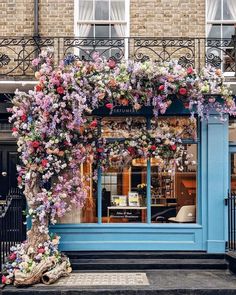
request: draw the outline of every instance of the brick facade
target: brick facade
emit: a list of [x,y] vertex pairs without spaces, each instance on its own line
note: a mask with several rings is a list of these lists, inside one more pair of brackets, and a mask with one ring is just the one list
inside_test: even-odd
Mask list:
[[147,0],[130,0],[130,36],[171,37],[205,37],[205,0],[157,0],[153,1]]
[[[130,0],[130,36],[148,36],[152,37],[156,36],[165,37],[181,36],[190,37],[204,37],[205,33],[205,0],[156,0],[152,1],[148,0]],[[39,0],[39,30],[41,36],[72,36],[74,31],[74,0]],[[33,16],[34,0],[0,0],[0,36],[28,36],[32,35],[34,31],[33,24],[34,21]]]

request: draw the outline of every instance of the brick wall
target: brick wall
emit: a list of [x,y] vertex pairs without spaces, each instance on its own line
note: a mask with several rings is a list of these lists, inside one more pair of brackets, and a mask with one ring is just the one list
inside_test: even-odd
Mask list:
[[[74,0],[39,0],[39,32],[41,36],[69,36],[73,35],[74,29]],[[33,35],[34,29],[34,0],[0,0],[0,36],[29,36]]]
[[41,36],[73,36],[74,30],[74,0],[39,0],[39,28]]
[[187,37],[205,37],[205,0],[156,0],[152,1],[148,0],[130,0],[131,5],[130,8],[130,36],[145,36],[174,37],[178,36]]
[[[205,32],[205,0],[130,0],[130,24],[131,28],[130,35],[133,36],[186,36],[191,37],[204,36]],[[74,27],[74,0],[39,0],[39,29],[42,36],[63,36],[73,35]],[[33,35],[33,10],[34,0],[0,0],[0,35],[4,36],[21,35]]]
[[0,36],[17,36],[32,35],[34,31],[33,17],[34,5],[33,7],[34,0],[0,0]]

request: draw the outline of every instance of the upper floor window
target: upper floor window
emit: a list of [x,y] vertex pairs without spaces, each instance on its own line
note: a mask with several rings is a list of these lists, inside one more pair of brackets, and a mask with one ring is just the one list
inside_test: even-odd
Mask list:
[[207,0],[207,37],[210,38],[231,38],[231,37],[234,33],[234,26],[236,23],[236,1],[234,0]]
[[[221,68],[225,76],[230,76],[234,75],[235,62],[233,43],[232,45],[231,38],[235,33],[236,15],[236,0],[207,0],[207,25],[206,32],[208,40],[207,41],[207,49],[206,56],[209,62],[215,66]],[[223,40],[220,42],[217,40]]]
[[79,0],[78,4],[77,25],[77,36],[81,37],[100,38],[111,38],[124,37],[128,35],[127,29],[128,19],[128,1],[122,0]]

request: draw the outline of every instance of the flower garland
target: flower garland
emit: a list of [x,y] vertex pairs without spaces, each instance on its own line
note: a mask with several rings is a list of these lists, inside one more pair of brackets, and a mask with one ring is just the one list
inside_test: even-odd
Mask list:
[[[33,226],[37,220],[40,224],[39,233],[48,234],[48,221],[55,223],[57,218],[63,216],[74,205],[82,207],[87,195],[86,182],[80,172],[80,165],[85,162],[97,162],[105,166],[113,164],[115,158],[120,157],[123,164],[130,164],[131,159],[140,158],[160,158],[167,163],[171,160],[181,168],[180,160],[184,152],[180,139],[172,132],[167,131],[160,134],[143,130],[130,140],[128,139],[122,142],[108,143],[103,138],[97,139],[97,120],[88,120],[87,115],[91,114],[93,110],[99,107],[105,107],[111,111],[117,106],[132,106],[135,111],[147,106],[152,106],[155,115],[164,114],[172,102],[174,94],[183,102],[185,107],[196,113],[202,118],[206,117],[213,108],[221,115],[235,113],[235,104],[229,89],[223,86],[223,77],[220,71],[209,67],[205,68],[198,75],[193,68],[185,69],[175,62],[160,64],[150,61],[143,62],[123,61],[118,64],[113,59],[107,60],[95,53],[93,62],[76,61],[72,55],[67,57],[57,68],[53,69],[53,51],[43,51],[38,58],[33,61],[34,66],[41,64],[39,71],[35,73],[38,83],[33,91],[26,93],[17,91],[13,100],[12,115],[10,119],[13,124],[13,135],[18,138],[18,150],[22,164],[17,169],[19,174],[18,181],[21,188],[31,187],[32,178],[37,179],[38,191],[29,201],[29,214],[32,218]],[[14,249],[6,268],[9,274],[4,283],[11,281],[12,275],[16,269],[25,272],[32,269],[40,257],[57,256],[57,249],[53,248],[50,241],[45,241],[44,247],[45,253],[39,253],[34,249],[31,259],[28,244],[24,251],[24,244]],[[205,96],[206,92],[220,96],[220,102],[211,96]]]

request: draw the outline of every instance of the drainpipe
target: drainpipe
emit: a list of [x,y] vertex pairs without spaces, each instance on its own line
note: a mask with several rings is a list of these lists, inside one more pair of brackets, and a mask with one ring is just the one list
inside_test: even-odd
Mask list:
[[37,37],[35,38],[39,37],[39,0],[34,0],[34,37]]

